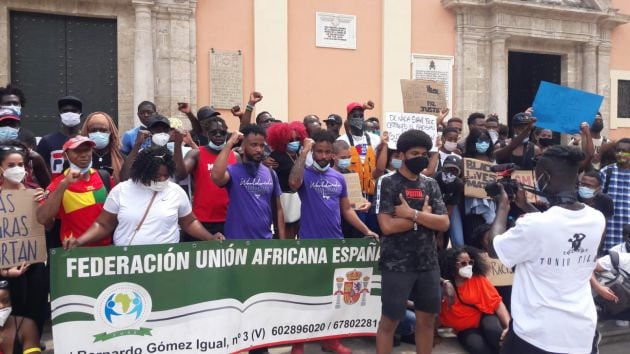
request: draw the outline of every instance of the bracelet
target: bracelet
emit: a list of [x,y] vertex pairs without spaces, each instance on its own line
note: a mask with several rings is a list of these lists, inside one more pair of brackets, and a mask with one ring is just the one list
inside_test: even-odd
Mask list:
[[417,231],[418,229],[417,220],[418,214],[419,216],[419,212],[418,210],[414,210],[414,212],[415,212],[413,217],[414,227],[414,231]]
[[246,106],[245,110],[249,112],[253,111],[254,107],[254,106],[248,103]]
[[446,283],[450,283],[450,281],[451,280],[445,279],[441,281],[441,286],[445,285]]

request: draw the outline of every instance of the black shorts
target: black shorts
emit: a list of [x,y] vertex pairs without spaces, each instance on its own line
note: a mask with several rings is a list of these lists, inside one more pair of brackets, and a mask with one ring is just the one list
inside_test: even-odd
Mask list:
[[407,300],[413,301],[415,306],[415,310],[423,312],[436,314],[440,312],[441,304],[441,296],[440,273],[439,269],[422,272],[399,272],[381,271],[381,289],[382,314],[393,320],[399,320],[403,318],[405,313]]

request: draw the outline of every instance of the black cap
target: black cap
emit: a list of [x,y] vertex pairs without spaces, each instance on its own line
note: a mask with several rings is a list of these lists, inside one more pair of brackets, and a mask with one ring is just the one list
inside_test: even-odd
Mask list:
[[442,168],[453,167],[457,169],[459,175],[459,172],[461,172],[462,159],[456,155],[452,154],[448,156],[447,156],[444,161],[442,165]]
[[529,123],[530,119],[530,116],[527,114],[522,112],[514,115],[512,119],[512,125],[521,125]]
[[342,117],[336,114],[331,114],[323,121],[337,124],[341,125],[342,123]]
[[210,118],[211,117],[220,115],[220,112],[215,111],[213,107],[209,106],[204,106],[199,109],[197,113],[197,118],[199,121]]
[[58,101],[58,109],[60,110],[62,106],[68,105],[72,105],[78,107],[81,112],[83,111],[82,108],[82,101],[76,97],[74,96],[67,96],[60,98]]
[[147,124],[147,128],[151,128],[157,124],[163,124],[170,128],[170,123],[169,119],[161,115],[157,114],[149,118],[149,122]]

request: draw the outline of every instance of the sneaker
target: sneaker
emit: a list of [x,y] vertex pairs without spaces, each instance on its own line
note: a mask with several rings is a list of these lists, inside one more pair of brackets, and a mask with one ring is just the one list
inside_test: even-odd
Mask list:
[[616,320],[615,323],[616,326],[621,327],[630,327],[630,321],[622,320]]
[[352,350],[342,344],[341,344],[340,340],[334,339],[332,340],[327,340],[322,342],[321,345],[321,349],[326,352],[332,352],[338,354],[352,354]]
[[291,354],[304,354],[304,344],[302,343],[296,343],[298,344],[293,344],[291,352]]

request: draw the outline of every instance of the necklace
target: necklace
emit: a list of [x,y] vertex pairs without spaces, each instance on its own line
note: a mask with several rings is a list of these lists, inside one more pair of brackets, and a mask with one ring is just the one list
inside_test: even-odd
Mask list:
[[100,154],[95,150],[93,150],[93,153],[97,156],[98,156],[99,160],[98,158],[99,163],[102,163],[103,161],[103,157],[109,154],[109,151],[104,152],[106,153]]

